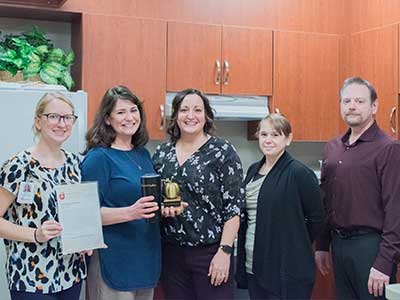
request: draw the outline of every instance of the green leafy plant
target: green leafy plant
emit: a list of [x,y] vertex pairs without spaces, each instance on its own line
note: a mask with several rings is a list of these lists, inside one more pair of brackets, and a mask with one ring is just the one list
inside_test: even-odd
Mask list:
[[61,48],[56,48],[53,44],[36,25],[31,31],[25,32],[18,35],[12,34],[5,35],[0,42],[0,70],[10,72],[14,77],[18,71],[22,71],[25,80],[33,76],[39,75],[42,81],[49,84],[62,84],[70,90],[73,86],[74,82],[68,68],[74,63],[75,58],[73,50],[66,54]]

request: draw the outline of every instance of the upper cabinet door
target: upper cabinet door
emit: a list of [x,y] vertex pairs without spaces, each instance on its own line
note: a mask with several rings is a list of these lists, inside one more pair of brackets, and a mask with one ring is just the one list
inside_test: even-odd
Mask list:
[[198,88],[206,93],[221,94],[272,95],[272,31],[268,30],[229,26],[168,22],[167,81],[167,91],[178,91],[190,87]]
[[273,34],[271,30],[258,29],[228,26],[223,26],[222,53],[223,74],[222,83],[222,94],[229,94],[266,95],[272,95],[272,44]]
[[165,132],[162,127],[163,119],[161,115],[161,106],[165,104],[166,76],[166,22],[155,20],[145,20],[128,17],[97,15],[90,15],[84,14],[82,18],[82,34],[83,38],[82,53],[82,88],[89,93],[88,114],[89,124],[92,123],[100,102],[106,90],[114,85],[124,85],[130,88],[144,103],[147,120],[147,126],[152,139],[161,139],[165,137]]
[[220,86],[222,82],[221,42],[221,26],[217,25],[209,25],[173,22],[168,22],[168,29],[167,80],[167,91],[179,91],[186,88],[195,88],[199,89],[203,92],[216,94],[220,93]]
[[376,89],[379,101],[378,110],[376,118],[379,126],[387,133],[394,137],[398,137],[398,122],[396,116],[398,113],[398,95],[399,97],[398,82],[399,78],[398,73],[399,60],[398,35],[398,25],[394,25],[370,31],[354,34],[350,36],[351,76],[359,76],[369,81]]
[[340,121],[338,96],[339,90],[339,54],[340,36],[288,32],[274,32],[274,81],[273,108],[278,109],[288,118],[292,125],[294,140],[309,141],[325,141],[339,134],[339,119]]

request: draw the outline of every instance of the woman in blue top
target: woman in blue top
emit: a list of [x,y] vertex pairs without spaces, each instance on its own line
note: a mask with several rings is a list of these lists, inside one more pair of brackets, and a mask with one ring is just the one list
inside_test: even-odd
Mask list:
[[96,251],[91,260],[88,278],[88,286],[90,299],[100,300],[119,299],[153,299],[153,290],[159,278],[160,272],[160,240],[159,225],[145,220],[153,217],[158,207],[152,196],[141,197],[140,177],[144,174],[154,172],[150,155],[144,147],[148,140],[148,135],[145,124],[145,116],[142,103],[127,87],[117,86],[107,90],[103,98],[96,116],[93,127],[89,130],[86,137],[87,143],[84,160],[82,164],[82,181],[98,181],[104,239],[109,248]]

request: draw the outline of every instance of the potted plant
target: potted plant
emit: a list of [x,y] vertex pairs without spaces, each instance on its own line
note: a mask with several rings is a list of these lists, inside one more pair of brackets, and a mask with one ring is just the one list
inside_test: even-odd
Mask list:
[[31,31],[20,33],[22,34],[12,34],[4,35],[4,38],[0,40],[0,71],[4,71],[10,73],[13,77],[22,73],[24,81],[32,77],[39,78],[44,82],[50,84],[59,84],[63,85],[69,90],[73,87],[74,83],[70,73],[69,68],[74,63],[74,54],[72,50],[67,54],[60,48],[56,48],[53,44],[36,25]]

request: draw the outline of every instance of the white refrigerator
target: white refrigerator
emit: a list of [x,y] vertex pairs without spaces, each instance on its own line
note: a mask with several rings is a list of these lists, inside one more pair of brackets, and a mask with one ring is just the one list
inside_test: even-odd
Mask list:
[[[0,164],[2,165],[4,161],[14,154],[34,144],[35,141],[32,129],[35,107],[40,98],[47,92],[60,92],[64,94],[71,100],[75,107],[75,113],[78,117],[77,121],[74,126],[72,134],[68,141],[65,143],[63,148],[74,153],[79,153],[83,151],[85,144],[85,137],[87,126],[87,93],[83,91],[73,92],[69,92],[59,86],[13,83],[0,82]],[[5,247],[2,239],[0,239],[0,300],[10,300],[5,275]]]

